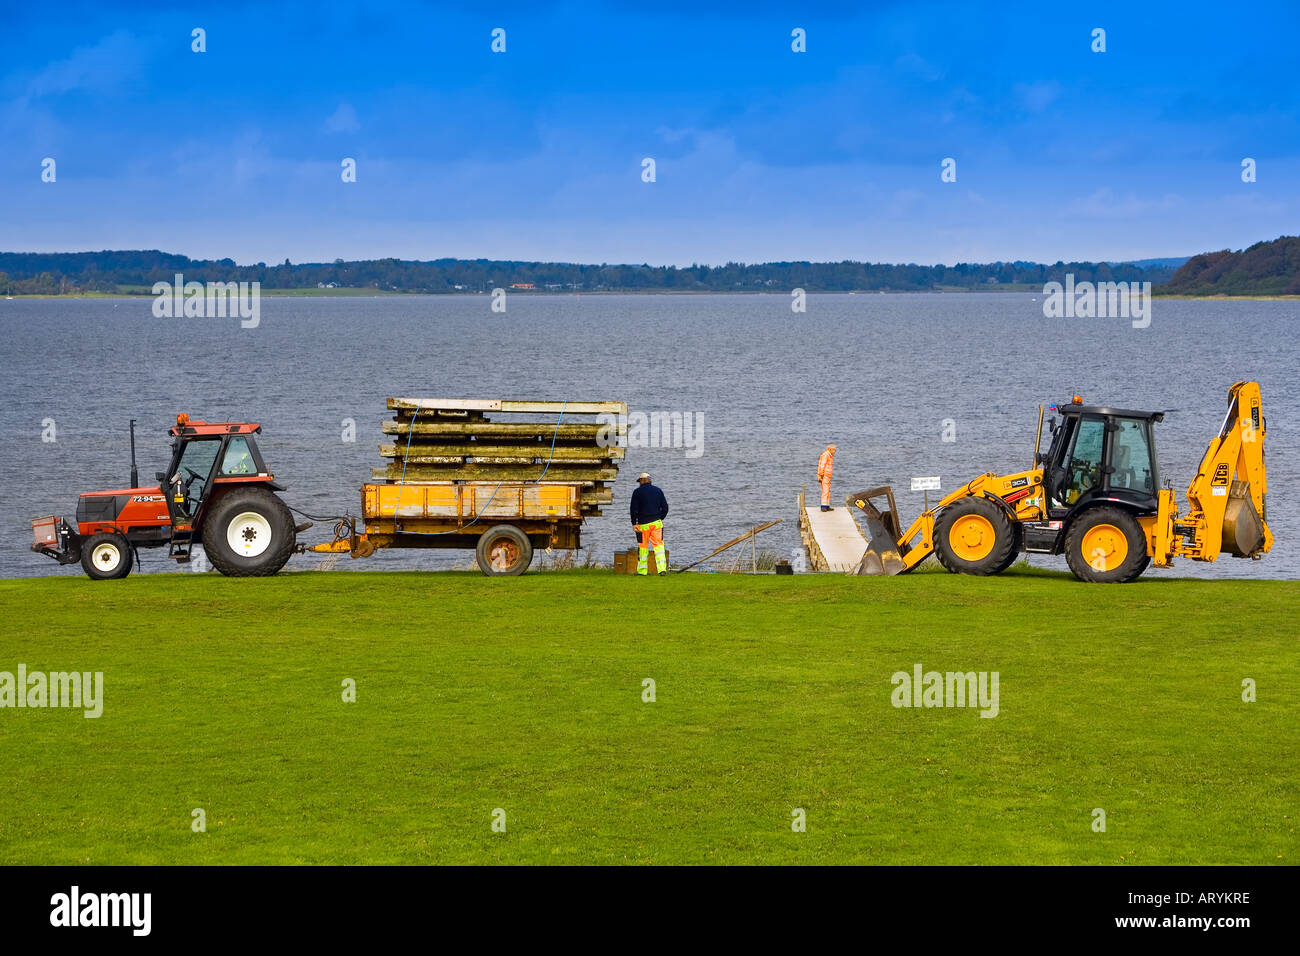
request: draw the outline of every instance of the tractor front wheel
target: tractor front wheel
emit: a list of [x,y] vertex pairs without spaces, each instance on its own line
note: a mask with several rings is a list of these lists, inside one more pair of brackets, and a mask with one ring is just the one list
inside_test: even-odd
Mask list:
[[81,562],[86,575],[94,580],[106,580],[124,578],[130,573],[133,565],[133,556],[130,544],[123,535],[116,533],[100,533],[91,536],[81,543]]
[[937,558],[946,569],[953,572],[984,576],[1000,573],[1013,563],[1016,555],[1016,536],[1006,513],[995,503],[985,498],[961,498],[944,508],[936,520],[934,530],[934,545]]
[[1076,577],[1082,581],[1102,583],[1126,583],[1135,580],[1149,565],[1145,535],[1135,516],[1124,510],[1107,505],[1090,509],[1072,523],[1066,536],[1065,551],[1068,565]]
[[288,560],[296,543],[295,526],[289,509],[272,491],[261,487],[247,486],[228,492],[219,498],[203,522],[202,540],[205,554],[217,570],[228,576],[269,576],[279,571]]

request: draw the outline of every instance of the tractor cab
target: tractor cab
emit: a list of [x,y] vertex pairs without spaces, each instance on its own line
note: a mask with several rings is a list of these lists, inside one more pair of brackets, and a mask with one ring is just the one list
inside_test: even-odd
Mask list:
[[1051,408],[1061,419],[1048,419],[1052,437],[1046,456],[1040,457],[1049,517],[1055,519],[1064,517],[1084,505],[1097,501],[1109,501],[1126,504],[1140,513],[1154,513],[1157,507],[1158,470],[1152,424],[1163,420],[1163,412],[1149,412],[1083,405],[1080,396],[1074,396],[1072,402]]
[[155,476],[165,491],[174,527],[187,530],[199,520],[205,504],[220,485],[260,479],[270,488],[282,490],[267,469],[253,437],[261,431],[260,425],[245,423],[209,423],[191,420],[184,414],[177,416],[177,424],[168,431],[173,436],[171,461],[167,470]]

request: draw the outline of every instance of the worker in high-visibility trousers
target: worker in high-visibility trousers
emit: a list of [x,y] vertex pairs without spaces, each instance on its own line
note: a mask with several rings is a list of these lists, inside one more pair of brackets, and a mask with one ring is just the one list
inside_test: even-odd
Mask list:
[[666,552],[663,540],[663,520],[668,514],[668,504],[662,491],[652,483],[650,474],[642,472],[638,477],[638,485],[631,497],[630,509],[631,521],[638,538],[638,557],[637,574],[643,576],[648,575],[648,551],[653,547],[658,575],[664,575],[667,570]]
[[821,487],[821,511],[826,512],[833,510],[830,505],[830,489],[833,471],[834,456],[838,447],[834,444],[829,444],[818,460],[817,477]]

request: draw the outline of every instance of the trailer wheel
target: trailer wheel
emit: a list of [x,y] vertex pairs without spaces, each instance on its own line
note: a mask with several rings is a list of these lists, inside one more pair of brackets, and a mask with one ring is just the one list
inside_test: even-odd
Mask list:
[[527,535],[512,525],[502,524],[491,528],[480,537],[476,549],[476,560],[481,571],[488,576],[515,576],[523,574],[530,564],[533,554],[533,547]]
[[202,537],[205,554],[217,570],[228,576],[269,576],[279,571],[287,561],[296,543],[296,532],[291,513],[281,500],[269,490],[254,486],[246,486],[230,491],[219,498],[210,514],[205,518]]
[[1150,564],[1146,549],[1146,537],[1135,517],[1127,511],[1114,507],[1101,506],[1090,509],[1072,523],[1066,536],[1065,551],[1068,565],[1076,577],[1082,581],[1102,583],[1126,583],[1135,580]]
[[934,544],[937,558],[946,569],[953,572],[984,576],[1000,573],[1014,561],[1016,542],[1012,526],[1004,511],[988,499],[972,497],[960,499],[943,509],[935,523]]
[[133,557],[130,545],[126,538],[119,533],[97,533],[81,543],[81,562],[86,575],[94,580],[106,580],[124,578],[130,573],[133,565]]

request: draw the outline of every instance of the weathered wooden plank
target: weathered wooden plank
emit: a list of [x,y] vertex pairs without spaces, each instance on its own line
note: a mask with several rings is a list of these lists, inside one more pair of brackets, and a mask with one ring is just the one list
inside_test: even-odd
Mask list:
[[[408,475],[407,479],[400,483],[405,487],[461,487],[474,485],[494,488],[498,482],[489,480],[464,481],[452,479],[413,479]],[[570,486],[581,489],[583,493],[607,488],[603,482],[589,481],[552,481],[548,473],[545,480],[538,482],[530,480],[522,483],[531,486]],[[387,485],[398,485],[398,481],[387,481]]]
[[534,401],[422,398],[388,398],[387,407],[394,410],[422,411],[447,410],[494,411],[508,413],[549,414],[611,414],[626,415],[628,410],[627,402],[549,401]]
[[478,459],[515,459],[528,462],[534,459],[600,463],[624,458],[627,450],[620,448],[603,448],[591,445],[567,446],[557,444],[553,451],[547,443],[503,445],[494,445],[475,442],[456,445],[433,444],[412,441],[409,446],[404,443],[380,445],[380,454],[384,457],[405,458],[409,461],[424,463],[424,459],[442,457],[457,460],[467,457]]
[[[559,463],[561,459],[548,459],[545,455],[476,457],[470,456],[453,457],[445,456],[405,455],[400,452],[386,456],[392,458],[399,464],[403,462],[409,465],[438,466],[447,466],[458,469],[462,466],[482,466],[486,467],[505,466],[527,467],[536,465],[543,466],[549,461]],[[608,459],[595,458],[563,459],[563,465],[574,467],[584,466],[596,469],[611,465]]]
[[[408,464],[405,470],[405,479],[409,481],[446,481],[451,480],[474,481],[534,481],[543,475],[543,465],[531,466],[475,464],[439,465]],[[545,473],[547,479],[559,483],[613,481],[617,478],[617,468],[606,468],[558,463],[552,463]],[[372,470],[372,476],[381,479],[399,480],[403,478],[403,465],[398,461],[385,467]]]
[[543,423],[526,423],[435,421],[416,421],[413,427],[409,422],[385,421],[381,427],[382,433],[393,435],[429,435],[441,438],[450,438],[454,436],[472,436],[530,438],[544,439],[549,442],[553,437],[558,441],[579,440],[595,442],[600,435],[611,436],[626,435],[626,425],[616,425],[564,423],[558,425]]

